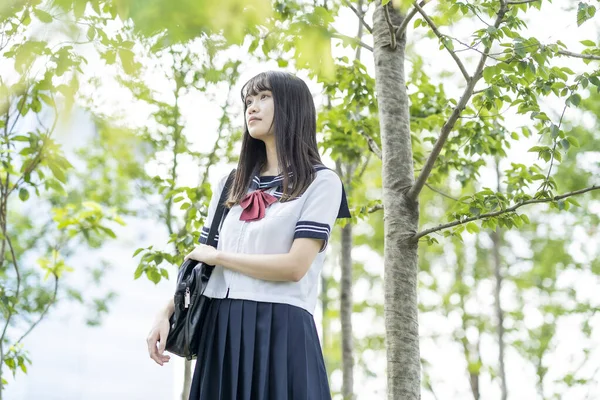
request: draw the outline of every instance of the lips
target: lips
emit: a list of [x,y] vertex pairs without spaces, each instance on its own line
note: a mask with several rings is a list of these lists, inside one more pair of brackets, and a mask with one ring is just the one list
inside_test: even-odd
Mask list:
[[260,121],[260,119],[256,118],[251,118],[248,120],[248,124],[249,123],[253,121]]

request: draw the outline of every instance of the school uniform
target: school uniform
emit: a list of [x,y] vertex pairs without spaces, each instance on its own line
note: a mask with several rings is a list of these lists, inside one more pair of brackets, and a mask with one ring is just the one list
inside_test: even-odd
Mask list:
[[[227,252],[250,254],[280,254],[289,252],[295,238],[324,239],[323,245],[305,276],[298,282],[277,282],[258,279],[216,265],[204,293],[209,300],[202,330],[190,395],[191,400],[234,400],[314,400],[331,399],[327,375],[313,315],[318,295],[318,284],[328,240],[336,219],[350,217],[343,185],[337,174],[321,165],[316,165],[316,178],[299,198],[281,203],[283,176],[259,176],[256,169],[245,200],[230,209],[219,231],[217,249]],[[205,243],[219,197],[227,177],[223,177],[213,194],[200,241]]]

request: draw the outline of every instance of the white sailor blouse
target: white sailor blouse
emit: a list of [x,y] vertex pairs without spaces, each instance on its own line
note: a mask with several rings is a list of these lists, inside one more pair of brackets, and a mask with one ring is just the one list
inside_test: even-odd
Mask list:
[[[331,231],[337,218],[349,218],[350,214],[343,185],[337,173],[321,165],[316,165],[316,178],[300,197],[281,203],[283,176],[260,177],[256,169],[245,200],[230,209],[217,235],[217,249],[227,252],[251,254],[284,254],[290,251],[294,239],[299,238],[323,239],[323,246],[305,275],[299,282],[278,282],[259,279],[216,265],[204,293],[208,298],[231,298],[280,303],[285,303],[303,308],[312,314],[316,306],[318,284]],[[213,192],[204,226],[201,233],[200,242],[205,243],[221,192],[228,177],[224,175]]]

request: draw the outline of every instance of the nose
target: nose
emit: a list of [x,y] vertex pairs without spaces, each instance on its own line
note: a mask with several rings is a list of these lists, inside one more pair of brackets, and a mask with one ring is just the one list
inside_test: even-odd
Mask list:
[[247,114],[250,115],[257,112],[258,110],[256,104],[256,102],[252,101],[248,106],[246,112],[247,110]]

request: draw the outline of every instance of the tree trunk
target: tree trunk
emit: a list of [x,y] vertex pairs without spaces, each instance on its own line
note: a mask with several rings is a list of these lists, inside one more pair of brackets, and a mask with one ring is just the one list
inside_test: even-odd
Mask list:
[[500,229],[499,228],[491,232],[491,237],[493,244],[494,272],[495,272],[495,312],[496,316],[498,344],[499,348],[498,356],[499,366],[499,374],[501,386],[501,400],[507,400],[507,389],[505,369],[504,358],[505,359],[503,317],[503,310],[502,310],[500,297],[502,282],[502,278],[500,269],[501,265],[500,253],[501,239]]
[[[405,194],[414,183],[414,177],[409,118],[409,106],[404,74],[405,36],[397,40],[396,48],[392,48],[392,39],[384,10],[380,3],[376,7],[373,18],[373,29],[376,87],[379,109],[382,156],[383,199],[385,240],[384,249],[384,292],[385,298],[384,309],[386,333],[388,399],[416,400],[420,398],[420,365],[417,296],[417,256],[418,243],[411,239],[417,233],[419,213],[418,203],[410,200]],[[388,4],[390,19],[394,26],[399,26],[404,18]]]
[[183,388],[181,398],[183,400],[188,400],[190,395],[191,381],[191,361],[186,359],[184,362],[185,363],[184,370],[184,377]]
[[[501,382],[501,400],[507,400],[507,387],[504,358],[505,359],[504,339],[503,316],[503,311],[500,298],[502,283],[500,249],[502,245],[502,230],[498,228],[490,234],[493,244],[493,257],[495,280],[495,310],[497,322],[497,331],[499,351],[498,355],[499,363],[499,374]],[[499,167],[499,161],[497,158],[495,162],[497,181],[497,191],[501,192],[501,173]]]
[[348,223],[342,228],[341,239],[342,248],[341,251],[341,308],[340,312],[342,335],[342,355],[343,375],[342,394],[344,399],[350,400],[354,399],[353,384],[353,374],[354,368],[353,349],[352,311],[353,307],[352,284],[352,265],[353,263],[351,254],[352,248],[352,224]]

